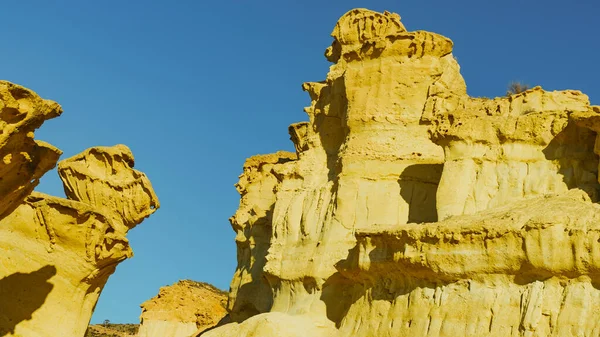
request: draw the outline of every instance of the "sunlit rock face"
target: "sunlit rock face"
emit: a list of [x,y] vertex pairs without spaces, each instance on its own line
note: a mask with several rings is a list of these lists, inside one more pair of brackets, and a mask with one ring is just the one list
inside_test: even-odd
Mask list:
[[342,16],[333,30],[333,43],[324,54],[333,63],[325,80],[303,84],[312,100],[306,110],[310,121],[291,125],[289,130],[297,154],[279,153],[253,157],[246,162],[238,187],[242,196],[240,206],[232,220],[238,246],[238,266],[232,281],[228,309],[232,322],[207,332],[203,336],[545,336],[597,336],[600,330],[597,309],[600,299],[597,276],[600,258],[600,218],[598,168],[600,107],[591,106],[587,96],[576,90],[547,92],[538,87],[494,99],[469,97],[449,39],[434,33],[406,30],[397,14],[355,9]]
[[129,149],[123,145],[94,148],[59,163],[59,171],[67,192],[68,200],[32,191],[42,174],[55,167],[61,152],[52,146],[33,139],[33,131],[46,119],[58,116],[62,111],[57,103],[41,99],[32,91],[7,82],[0,82],[0,106],[3,131],[0,135],[0,151],[4,156],[0,180],[0,296],[0,335],[36,337],[58,336],[79,337],[84,335],[97,300],[108,278],[115,270],[117,264],[133,255],[126,236],[128,230],[159,208],[158,201],[148,180],[143,173],[133,169],[133,157]]

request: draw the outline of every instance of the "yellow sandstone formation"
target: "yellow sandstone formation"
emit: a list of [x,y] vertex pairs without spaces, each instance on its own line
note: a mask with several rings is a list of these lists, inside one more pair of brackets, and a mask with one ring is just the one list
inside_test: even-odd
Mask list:
[[306,110],[310,121],[291,125],[289,131],[297,153],[279,153],[253,157],[247,161],[237,187],[242,196],[239,209],[230,221],[237,234],[238,266],[232,281],[228,309],[232,322],[209,331],[201,336],[321,336],[326,337],[379,336],[599,336],[598,309],[600,305],[600,218],[598,170],[600,108],[591,106],[587,96],[575,90],[547,92],[538,87],[516,94],[493,99],[469,97],[448,37],[423,31],[408,32],[396,14],[357,9],[344,14],[333,29],[333,44],[324,55],[333,63],[325,81],[303,84],[313,103]]
[[4,155],[0,191],[2,198],[0,211],[0,336],[46,337],[50,336],[81,337],[85,332],[98,298],[108,278],[115,270],[117,264],[133,254],[125,236],[128,230],[158,209],[159,203],[146,176],[133,168],[133,157],[127,146],[97,147],[59,163],[59,173],[69,199],[56,197],[32,191],[41,176],[56,165],[60,151],[49,145],[33,139],[33,131],[46,119],[58,116],[62,111],[57,103],[43,100],[31,91],[7,82],[0,82],[0,107],[3,132],[0,136],[0,150]]
[[187,280],[183,280],[172,285],[161,288],[158,295],[142,304],[141,322],[137,337],[188,337],[198,332],[202,332],[216,325],[226,314],[227,293],[220,290],[209,284]]
[[60,116],[62,109],[56,102],[42,99],[33,92],[23,87],[4,81],[0,81],[0,141],[0,201],[0,217],[4,217],[13,210],[31,193],[41,177],[49,170],[54,168],[62,152],[56,148],[44,142],[34,139],[34,132],[46,120]]

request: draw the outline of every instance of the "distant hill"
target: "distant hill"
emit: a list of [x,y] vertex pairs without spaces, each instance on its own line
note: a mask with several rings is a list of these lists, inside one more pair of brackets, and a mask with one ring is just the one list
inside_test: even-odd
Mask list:
[[136,336],[137,332],[138,332],[139,324],[99,324],[97,325],[90,325],[86,332],[85,337],[129,337]]

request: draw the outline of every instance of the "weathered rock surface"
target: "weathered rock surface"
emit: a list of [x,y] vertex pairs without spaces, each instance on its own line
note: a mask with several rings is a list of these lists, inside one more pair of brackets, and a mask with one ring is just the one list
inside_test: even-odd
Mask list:
[[[340,325],[340,336],[597,336],[599,332],[598,313],[594,308],[600,307],[600,291],[598,287],[600,264],[600,205],[592,203],[586,193],[580,190],[573,190],[561,195],[551,195],[520,201],[479,213],[453,217],[438,223],[409,224],[376,231],[357,232],[358,243],[348,260],[340,264],[340,273],[356,282],[347,306],[347,312]],[[365,317],[381,317],[374,322]]]
[[34,139],[34,131],[41,126],[44,121],[59,116],[62,112],[60,105],[55,102],[43,99],[30,90],[18,85],[4,81],[0,81],[0,131],[0,159],[0,217],[4,216],[9,213],[23,201],[33,190],[38,183],[40,178],[50,169],[54,168],[62,152],[56,148],[44,142]]
[[188,337],[195,333],[203,331],[214,326],[226,315],[227,293],[208,284],[189,280],[183,280],[172,285],[161,288],[158,295],[142,304],[141,322],[138,334],[139,337]]
[[134,159],[130,149],[123,145],[117,145],[113,147],[95,147],[88,150],[67,160],[61,161],[58,165],[58,172],[64,184],[66,194],[69,199],[82,202],[91,205],[96,209],[109,216],[113,222],[125,225],[123,232],[133,228],[154,212],[159,206],[158,200],[146,175],[142,172],[131,169],[134,165]]
[[116,264],[133,255],[126,236],[127,230],[158,209],[158,202],[150,184],[144,174],[133,169],[133,158],[128,148],[123,145],[95,148],[59,163],[59,171],[69,198],[65,199],[31,191],[42,174],[55,166],[61,151],[33,139],[32,130],[40,126],[44,120],[58,115],[61,111],[59,104],[41,99],[33,92],[6,82],[0,82],[0,106],[2,110],[3,132],[0,136],[0,152],[5,153],[0,181],[1,206],[0,217],[0,336],[46,337],[51,336],[79,337],[84,335],[98,297],[108,278],[115,270]]
[[516,94],[493,99],[469,97],[448,38],[424,31],[408,32],[397,15],[358,9],[342,15],[332,34],[334,42],[324,55],[333,63],[325,81],[303,84],[313,103],[306,110],[310,121],[289,126],[297,154],[281,153],[253,157],[246,162],[237,188],[242,196],[238,211],[231,220],[238,248],[238,267],[232,281],[228,309],[232,322],[202,334],[208,336],[599,336],[598,314],[600,251],[600,207],[596,203],[600,189],[598,181],[600,112],[582,92],[572,90],[548,92],[538,87]]
[[579,127],[569,120],[571,113],[586,113],[591,109],[587,96],[577,91],[565,91],[545,92],[539,86],[525,92],[493,100],[452,97],[431,96],[431,103],[425,113],[435,118],[432,139],[443,147],[445,152],[444,168],[437,194],[438,218],[443,219],[453,215],[468,214],[521,199],[557,192],[564,192],[571,188],[585,189],[595,201],[597,197],[597,156],[593,151],[596,134],[590,129]]
[[296,154],[285,152],[280,152],[270,155],[256,156],[247,160],[244,166],[244,172],[236,186],[241,196],[240,208],[230,220],[233,227],[237,233],[236,240],[238,252],[238,265],[230,289],[228,307],[231,318],[235,321],[241,321],[252,316],[270,310],[272,303],[271,289],[263,273],[263,268],[265,267],[267,252],[271,243],[273,206],[275,202],[274,188],[282,181],[272,173],[274,165],[291,161],[297,159]]

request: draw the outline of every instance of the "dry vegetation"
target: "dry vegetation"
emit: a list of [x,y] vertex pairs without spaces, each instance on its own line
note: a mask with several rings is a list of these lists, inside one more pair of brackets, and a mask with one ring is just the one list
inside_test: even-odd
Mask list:
[[529,85],[521,83],[521,82],[514,81],[509,84],[508,87],[506,95],[509,96],[511,95],[520,93],[525,91],[531,88]]

